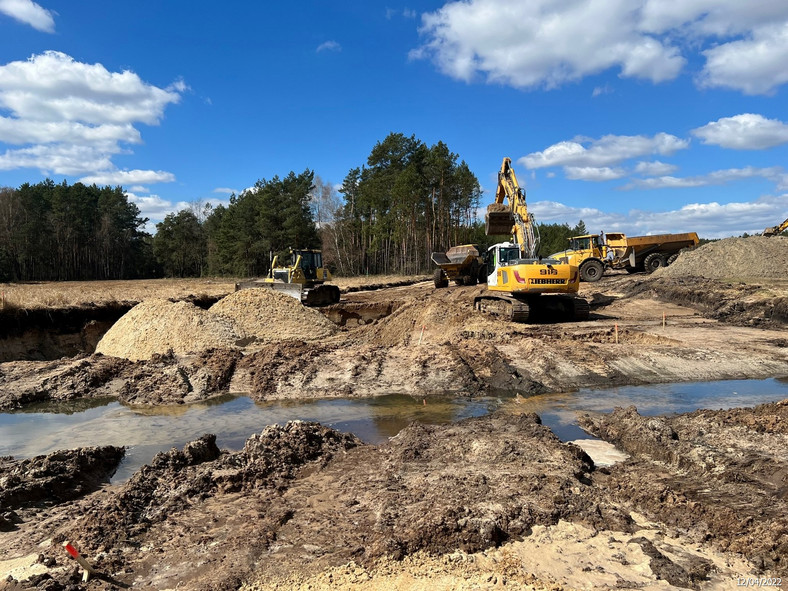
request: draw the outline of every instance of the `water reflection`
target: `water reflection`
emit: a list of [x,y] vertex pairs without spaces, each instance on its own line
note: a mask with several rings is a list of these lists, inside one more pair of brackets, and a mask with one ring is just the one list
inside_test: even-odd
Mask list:
[[769,379],[621,387],[606,389],[585,389],[574,393],[545,395],[528,398],[513,397],[467,398],[431,398],[426,401],[399,395],[362,399],[291,400],[256,403],[244,396],[226,396],[194,404],[153,407],[127,407],[112,399],[93,399],[37,405],[16,413],[0,413],[0,454],[24,458],[48,453],[60,449],[102,445],[123,445],[128,447],[126,458],[112,481],[125,480],[158,452],[178,447],[206,433],[215,433],[220,449],[241,449],[249,436],[272,424],[282,424],[294,419],[319,422],[337,429],[354,433],[368,443],[381,443],[414,421],[431,424],[443,424],[486,414],[500,408],[508,412],[534,412],[564,441],[589,438],[576,424],[577,413],[588,411],[610,411],[617,406],[636,405],[641,414],[651,415],[687,412],[700,408],[714,409],[747,406],[788,398],[788,379]]

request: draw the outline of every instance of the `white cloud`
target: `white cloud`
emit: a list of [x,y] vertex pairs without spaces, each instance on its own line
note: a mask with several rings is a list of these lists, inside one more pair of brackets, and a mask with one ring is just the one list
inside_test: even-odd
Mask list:
[[[583,138],[571,141],[563,141],[553,145],[542,151],[533,153],[519,159],[518,162],[529,168],[540,168],[554,166],[598,167],[614,165],[629,159],[652,154],[670,155],[689,146],[689,142],[665,133],[658,133],[652,137],[642,136],[623,136],[607,135],[595,141]],[[587,149],[583,144],[590,144]]]
[[65,175],[79,175],[94,171],[107,170],[112,168],[111,156],[119,151],[117,145],[104,145],[100,147],[61,143],[59,144],[40,144],[17,150],[9,150],[0,155],[0,170],[13,170],[23,168],[36,168],[48,175],[52,174]]
[[147,182],[134,179],[147,177],[160,179],[173,176],[169,173],[145,171],[117,171],[111,159],[115,154],[128,153],[128,145],[142,143],[140,131],[134,126],[138,123],[158,125],[168,104],[178,103],[188,87],[180,79],[167,88],[159,88],[145,82],[132,71],[110,72],[102,64],[82,64],[62,52],[48,51],[23,61],[16,61],[0,66],[0,113],[7,112],[8,116],[0,116],[0,143],[22,147],[0,153],[0,169],[36,168],[46,174],[86,175],[90,178],[128,179],[133,183]]
[[692,134],[702,139],[705,144],[718,145],[725,148],[753,150],[760,150],[788,143],[788,125],[776,119],[767,119],[757,114],[744,113],[733,117],[723,118],[693,130]]
[[86,176],[79,179],[79,182],[90,185],[92,184],[101,185],[125,185],[138,184],[145,185],[150,184],[172,182],[175,180],[175,176],[171,173],[163,171],[141,170],[112,170],[101,173]]
[[337,52],[341,51],[341,45],[335,41],[331,40],[323,43],[318,46],[315,53],[319,53],[325,51],[337,51]]
[[[769,92],[787,80],[788,71],[780,66],[786,62],[788,3],[762,0],[645,0],[638,2],[628,0],[451,0],[435,11],[422,15],[423,44],[410,53],[413,59],[431,59],[441,72],[468,83],[478,78],[519,88],[555,87],[611,69],[617,69],[621,76],[660,82],[678,77],[690,57],[706,56],[707,61],[699,81],[706,86],[725,86],[739,89],[751,94]],[[716,47],[702,51],[712,43]]]
[[142,195],[138,195],[136,191],[132,192],[127,191],[125,194],[130,202],[135,204],[140,210],[141,216],[149,219],[148,223],[144,226],[144,231],[155,234],[156,230],[155,225],[163,220],[168,214],[175,213],[185,209],[193,210],[196,207],[202,208],[206,205],[210,205],[212,209],[221,204],[226,206],[229,202],[226,200],[209,198],[197,200],[196,202],[178,201],[167,200],[156,194]]
[[53,33],[55,29],[55,25],[52,11],[45,9],[38,4],[29,0],[0,0],[0,13],[3,13],[42,32]]
[[670,174],[679,168],[677,166],[659,161],[649,161],[651,162],[642,161],[637,163],[634,170],[636,173],[647,176],[660,176]]
[[694,231],[704,238],[721,238],[740,235],[744,233],[755,234],[783,219],[788,215],[788,194],[777,196],[765,196],[753,201],[722,204],[716,203],[693,203],[674,210],[660,212],[640,210],[632,210],[626,213],[613,213],[594,208],[583,208],[573,207],[557,202],[542,201],[533,203],[530,208],[541,223],[566,223],[572,226],[582,219],[590,232],[607,231],[622,231],[630,235],[642,235],[688,231]]
[[567,177],[571,180],[579,180],[599,182],[618,179],[627,175],[626,171],[620,168],[600,167],[574,167],[568,166],[564,169]]
[[222,187],[218,187],[213,190],[214,194],[215,193],[229,194],[227,195],[234,194],[239,195],[240,193],[241,192],[236,189]]
[[773,182],[777,185],[778,190],[786,189],[787,175],[782,167],[777,166],[765,168],[751,167],[746,167],[714,171],[707,174],[691,177],[683,177],[663,176],[641,179],[635,179],[621,190],[644,189],[681,188],[724,185],[736,181],[752,178],[763,178]]
[[788,59],[788,21],[756,30],[751,37],[723,44],[703,52],[707,61],[699,79],[699,84],[703,87],[723,87],[739,90],[748,95],[772,94],[776,88],[788,81],[788,70],[784,67]]

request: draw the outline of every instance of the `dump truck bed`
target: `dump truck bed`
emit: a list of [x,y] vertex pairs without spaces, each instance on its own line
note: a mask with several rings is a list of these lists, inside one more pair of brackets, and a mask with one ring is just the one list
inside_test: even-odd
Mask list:
[[688,233],[666,234],[644,236],[626,237],[626,245],[637,250],[642,248],[653,247],[668,247],[678,249],[696,245],[700,241],[696,232]]

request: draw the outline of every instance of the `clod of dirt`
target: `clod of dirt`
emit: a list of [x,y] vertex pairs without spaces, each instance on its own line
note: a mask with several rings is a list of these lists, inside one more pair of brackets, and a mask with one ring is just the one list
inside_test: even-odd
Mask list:
[[134,363],[119,375],[122,383],[117,392],[118,398],[125,403],[139,405],[178,404],[196,402],[227,392],[235,366],[242,356],[241,352],[233,349],[208,349],[195,356],[176,357],[172,355],[155,355],[147,362]]
[[104,446],[58,451],[45,456],[38,456],[32,459],[16,460],[11,457],[0,458],[0,510],[5,511],[44,502],[50,504],[74,499],[96,490],[101,483],[107,482],[116,469],[125,452],[124,447]]
[[175,514],[210,497],[242,491],[254,495],[267,488],[278,488],[282,480],[290,479],[304,464],[320,459],[325,462],[337,451],[352,448],[362,443],[355,436],[341,433],[315,423],[292,421],[283,427],[274,425],[251,437],[240,452],[222,454],[216,445],[216,435],[208,434],[187,444],[183,449],[157,454],[149,465],[143,466],[122,488],[113,498],[90,509],[85,522],[74,536],[83,535],[82,542],[94,547],[110,546],[120,539],[140,534],[156,523],[170,519]]
[[211,307],[209,312],[221,318],[231,321],[243,337],[252,338],[258,342],[268,342],[292,339],[296,339],[309,341],[322,339],[335,334],[338,330],[337,326],[318,311],[304,306],[294,298],[268,288],[242,289],[223,298]]
[[241,338],[232,322],[226,318],[213,314],[187,302],[172,302],[161,299],[145,300],[133,308],[112,326],[99,343],[96,349],[97,353],[134,360],[150,359],[154,354],[166,354],[171,351],[182,354],[213,348],[231,348],[237,345]]
[[695,277],[703,277],[711,279],[785,279],[788,275],[788,237],[768,237],[754,236],[745,238],[729,238],[705,244],[692,251],[682,253],[672,265],[655,271],[655,276],[672,278]]

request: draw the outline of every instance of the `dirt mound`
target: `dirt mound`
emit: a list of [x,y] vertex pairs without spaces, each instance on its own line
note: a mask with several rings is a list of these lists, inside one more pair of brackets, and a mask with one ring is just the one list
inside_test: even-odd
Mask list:
[[291,339],[308,340],[319,340],[335,334],[338,330],[337,326],[318,311],[304,306],[290,296],[265,288],[239,290],[220,300],[210,308],[209,312],[219,317],[231,320],[243,337],[252,338],[258,342],[268,342]]
[[784,279],[788,277],[788,238],[754,236],[745,238],[730,238],[708,243],[692,251],[682,253],[671,266],[655,271],[655,276],[672,278],[695,277],[730,280],[737,279]]
[[780,402],[764,404],[753,409],[703,410],[673,417],[642,417],[634,407],[618,408],[610,415],[588,414],[579,417],[581,426],[630,454],[632,459],[609,469],[609,477],[602,475],[595,479],[595,483],[623,501],[632,503],[636,510],[671,526],[689,531],[699,539],[713,539],[723,550],[741,553],[766,572],[784,572],[788,552],[788,503],[784,476],[788,471],[784,422],[788,416],[788,399]]
[[[124,447],[104,446],[58,451],[47,455],[19,461],[9,457],[0,458],[0,507],[3,511],[44,502],[48,504],[65,501],[79,497],[98,488],[100,484],[107,481],[115,471],[125,452]],[[0,530],[4,529],[4,517],[0,517]]]
[[98,344],[96,353],[133,360],[149,359],[153,354],[182,353],[196,352],[211,348],[231,348],[239,343],[241,338],[232,322],[226,318],[213,314],[187,302],[171,302],[160,298],[142,302],[133,308],[111,327]]

